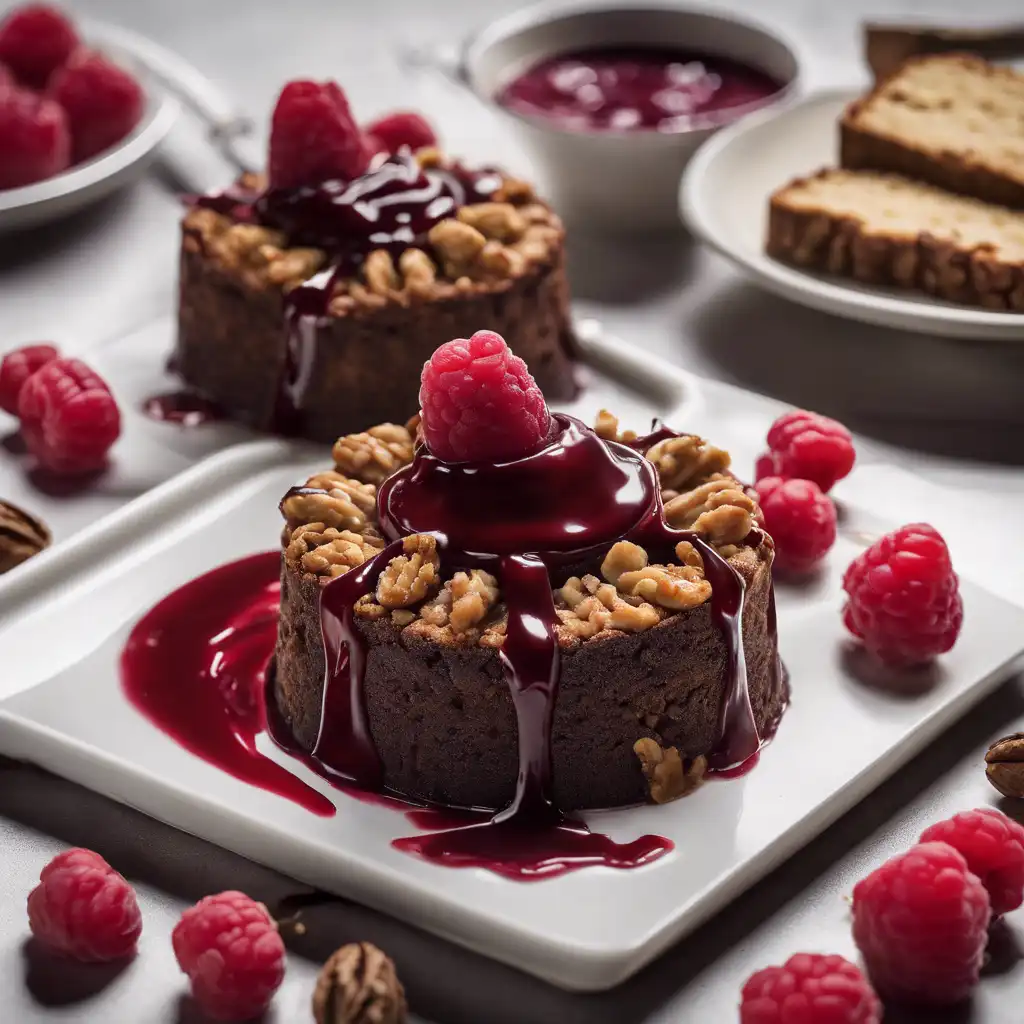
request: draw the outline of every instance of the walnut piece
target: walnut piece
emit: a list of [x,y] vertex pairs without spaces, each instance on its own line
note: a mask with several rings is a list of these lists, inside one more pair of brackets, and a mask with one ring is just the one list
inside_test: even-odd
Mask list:
[[440,562],[435,538],[427,534],[415,534],[403,539],[403,554],[393,558],[379,579],[376,590],[377,601],[384,607],[390,609],[405,608],[426,600],[440,585],[439,574]]
[[622,574],[644,568],[648,563],[648,557],[646,551],[637,544],[627,541],[620,541],[612,546],[601,565],[601,574],[610,584],[617,584]]
[[52,538],[50,531],[45,523],[11,503],[0,501],[0,575],[7,572],[40,552],[50,545]]
[[657,467],[662,489],[682,491],[714,474],[721,474],[729,467],[731,460],[728,453],[711,445],[702,438],[695,435],[685,435],[678,437],[668,438],[653,445],[647,454],[647,458]]
[[475,228],[456,219],[447,219],[439,222],[429,232],[429,242],[443,259],[448,276],[454,279],[463,276],[474,263],[487,242],[485,236]]
[[407,1018],[407,1006],[403,987],[397,976],[393,961],[378,948],[367,942],[347,944],[337,950],[325,963],[318,978],[312,1002],[315,1024],[404,1024]]
[[384,544],[376,537],[369,537],[347,530],[339,530],[325,526],[322,522],[300,525],[293,532],[285,551],[286,560],[312,575],[335,577],[342,575],[350,569],[362,564],[381,550]]
[[400,287],[400,281],[391,255],[387,250],[379,249],[370,252],[365,261],[363,267],[364,275],[370,290],[376,294],[386,296]]
[[429,294],[435,284],[437,269],[432,261],[426,253],[419,249],[411,248],[402,253],[399,259],[399,266],[406,288],[414,294],[421,295]]
[[605,629],[616,629],[631,632],[642,631],[658,623],[663,616],[654,606],[640,599],[628,599],[619,593],[612,584],[604,583],[592,574],[581,577],[570,577],[555,594],[557,616],[570,635],[583,639],[588,639]]
[[619,578],[617,586],[621,593],[637,597],[671,611],[687,610],[700,606],[711,596],[712,587],[704,577],[702,571],[690,566],[647,566],[636,571],[623,573]]
[[676,747],[663,748],[653,738],[645,737],[636,741],[633,748],[648,784],[650,799],[657,804],[663,804],[692,793],[703,781],[707,768],[706,758],[702,756],[696,758],[687,770]]
[[375,511],[375,489],[372,485],[349,479],[340,473],[326,472],[310,477],[305,486],[286,496],[281,505],[281,511],[290,527],[305,523],[321,523],[339,530],[363,531]]
[[499,592],[497,579],[485,571],[474,569],[469,573],[459,572],[455,574],[449,584],[452,600],[448,624],[458,633],[462,633],[479,624],[498,600]]
[[413,437],[406,427],[390,423],[385,423],[371,428],[365,432],[343,436],[334,445],[332,454],[338,472],[367,484],[377,485],[400,468],[412,461],[414,446]]
[[665,503],[664,510],[666,521],[675,528],[695,530],[717,545],[738,544],[748,535],[755,523],[757,505],[733,477],[715,473],[709,480]]
[[637,436],[636,431],[619,431],[619,419],[605,409],[601,409],[597,416],[594,429],[598,436],[605,440],[624,442],[635,440]]
[[487,238],[503,242],[513,242],[522,236],[526,229],[526,221],[513,205],[506,202],[485,202],[461,207],[456,214],[458,219],[476,229]]

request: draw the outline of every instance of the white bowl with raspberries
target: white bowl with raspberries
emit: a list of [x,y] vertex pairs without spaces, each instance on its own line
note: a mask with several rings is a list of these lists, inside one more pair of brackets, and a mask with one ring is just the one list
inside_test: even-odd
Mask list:
[[141,173],[175,121],[179,109],[177,101],[158,87],[138,55],[147,51],[149,43],[124,30],[86,21],[77,26],[56,8],[40,3],[16,7],[0,23],[0,232],[28,228],[66,216],[114,192]]

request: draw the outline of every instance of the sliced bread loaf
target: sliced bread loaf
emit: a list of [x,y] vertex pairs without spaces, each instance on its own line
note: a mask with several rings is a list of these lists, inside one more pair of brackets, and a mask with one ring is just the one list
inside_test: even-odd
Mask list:
[[898,176],[873,172],[828,169],[786,185],[772,196],[766,250],[772,256],[786,263],[850,277],[866,283],[891,285],[926,292],[942,299],[999,310],[1024,311],[1024,213],[957,195]]
[[1024,208],[1024,76],[1007,67],[997,66],[965,53],[913,58],[863,98],[849,105],[841,121],[841,165],[846,168],[893,172],[916,178],[962,194],[1016,208]]

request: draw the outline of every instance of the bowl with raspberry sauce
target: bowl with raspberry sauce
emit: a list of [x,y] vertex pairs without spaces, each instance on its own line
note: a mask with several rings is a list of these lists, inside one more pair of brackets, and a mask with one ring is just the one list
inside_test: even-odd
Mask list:
[[537,164],[557,210],[565,219],[605,228],[648,231],[678,227],[677,196],[680,175],[693,152],[718,128],[752,111],[783,102],[797,89],[800,69],[796,50],[776,32],[746,18],[672,6],[623,7],[603,5],[561,7],[544,4],[493,22],[448,57],[420,51],[416,56],[438,68],[489,105],[515,129]]

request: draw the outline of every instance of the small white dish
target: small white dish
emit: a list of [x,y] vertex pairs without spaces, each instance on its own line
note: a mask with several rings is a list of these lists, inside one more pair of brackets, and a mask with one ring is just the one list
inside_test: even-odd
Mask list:
[[569,131],[545,119],[524,116],[501,106],[494,98],[511,77],[537,62],[560,53],[603,46],[670,48],[730,58],[766,73],[780,83],[780,89],[760,106],[777,107],[798,92],[801,65],[795,48],[777,29],[747,16],[659,2],[627,6],[617,0],[600,0],[585,4],[540,4],[495,20],[463,43],[455,54],[425,47],[406,54],[408,62],[435,68],[480,99],[518,135],[537,162],[545,190],[561,216],[569,222],[623,231],[669,230],[677,226],[676,193],[679,175],[699,146],[724,124],[746,115],[746,107],[696,117],[690,130],[668,133],[654,131],[602,132]]
[[146,103],[142,118],[130,134],[115,146],[91,159],[51,178],[15,189],[0,190],[0,233],[28,228],[62,218],[100,200],[139,176],[154,157],[157,148],[173,125],[179,111],[179,104],[154,78],[139,54],[154,45],[127,30],[87,21],[81,27],[88,44],[102,52],[134,74],[145,92]]
[[[667,806],[630,808],[588,816],[595,826],[622,842],[653,831],[675,842],[673,853],[634,872],[594,868],[528,885],[475,869],[447,869],[399,853],[390,841],[416,831],[399,811],[346,797],[262,742],[261,748],[336,803],[336,817],[320,818],[296,804],[247,785],[190,754],[135,711],[120,691],[117,667],[128,624],[170,590],[219,564],[275,545],[281,526],[276,502],[285,489],[325,461],[280,439],[235,446],[204,461],[30,563],[0,593],[0,753],[28,760],[173,825],[318,887],[351,897],[561,986],[581,990],[605,990],[623,981],[789,856],[921,749],[997,683],[1024,641],[1024,610],[966,580],[993,572],[980,558],[974,529],[950,539],[955,563],[964,576],[965,627],[957,646],[930,672],[931,689],[914,697],[894,693],[888,676],[860,683],[853,677],[840,616],[842,570],[870,536],[932,510],[941,529],[948,520],[970,524],[970,497],[933,487],[896,468],[861,463],[838,489],[844,510],[843,532],[822,573],[806,586],[778,586],[780,648],[791,674],[793,703],[759,765],[742,779],[709,783],[691,797]],[[679,426],[703,433],[732,450],[739,468],[750,466],[778,403],[726,385],[700,380],[615,340],[584,330],[588,362],[660,382],[646,402],[598,389],[585,392],[571,410],[589,420],[603,404],[622,413],[624,424],[642,428],[652,412]]]
[[786,109],[761,112],[722,130],[703,147],[688,166],[681,185],[680,200],[683,218],[693,233],[732,262],[743,274],[772,291],[805,306],[872,324],[956,338],[1024,342],[1024,315],[957,305],[923,295],[879,287],[793,268],[766,256],[764,246],[770,195],[791,180],[838,162],[838,122],[845,106],[859,94],[851,91],[831,91],[811,96]]

